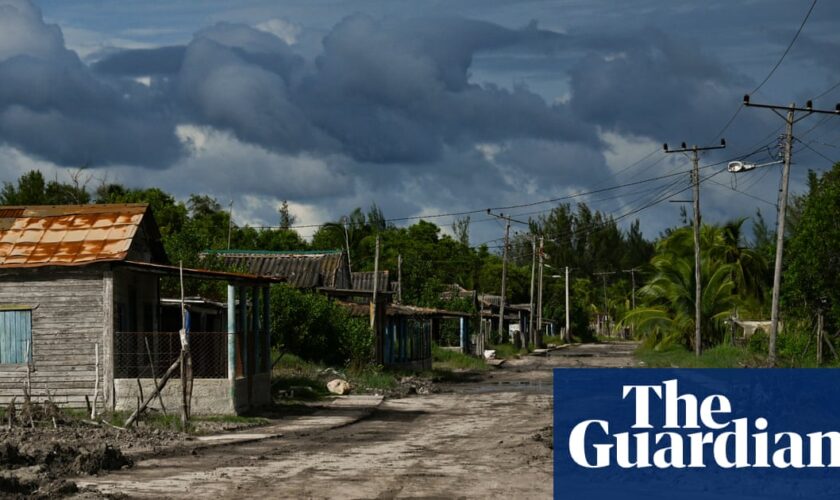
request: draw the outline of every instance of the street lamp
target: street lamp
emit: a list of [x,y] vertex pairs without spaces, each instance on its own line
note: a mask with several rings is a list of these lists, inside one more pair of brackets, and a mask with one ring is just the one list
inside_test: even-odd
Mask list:
[[738,173],[747,171],[752,170],[756,168],[779,164],[783,163],[783,160],[776,161],[760,164],[751,163],[740,161],[732,161],[728,163],[727,170],[731,173]]

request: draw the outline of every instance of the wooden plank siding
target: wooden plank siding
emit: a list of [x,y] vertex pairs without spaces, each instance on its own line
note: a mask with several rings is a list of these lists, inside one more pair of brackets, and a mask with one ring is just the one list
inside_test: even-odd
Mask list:
[[[101,266],[86,266],[72,269],[49,268],[3,270],[0,274],[0,304],[25,304],[33,307],[31,315],[32,349],[32,394],[38,400],[46,399],[48,390],[56,403],[66,406],[85,407],[85,395],[92,396],[95,383],[95,343],[102,343],[103,323],[103,273],[105,268]],[[26,364],[0,364],[0,404],[7,404],[15,395],[18,402],[22,401],[26,369]],[[100,365],[100,376],[104,375],[104,367]],[[103,387],[104,378],[100,378],[100,387]]]

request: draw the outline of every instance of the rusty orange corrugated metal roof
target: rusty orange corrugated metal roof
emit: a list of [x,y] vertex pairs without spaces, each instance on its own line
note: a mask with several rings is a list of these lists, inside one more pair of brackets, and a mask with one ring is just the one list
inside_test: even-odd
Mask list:
[[133,239],[148,209],[148,204],[103,204],[99,205],[24,206],[0,206],[0,268],[33,267],[57,265],[80,265],[103,261],[117,261],[126,259]]

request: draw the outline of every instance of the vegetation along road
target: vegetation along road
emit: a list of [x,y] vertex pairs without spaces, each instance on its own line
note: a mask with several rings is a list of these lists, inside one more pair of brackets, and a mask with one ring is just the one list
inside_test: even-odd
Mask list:
[[354,424],[319,433],[291,435],[269,440],[200,451],[195,455],[145,460],[130,469],[84,481],[103,493],[121,493],[138,498],[208,498],[398,498],[402,497],[521,498],[551,498],[552,489],[552,393],[552,367],[627,367],[639,364],[631,357],[635,343],[583,344],[553,352],[547,357],[530,356],[512,360],[474,381],[443,386],[438,393],[385,400],[371,416]]

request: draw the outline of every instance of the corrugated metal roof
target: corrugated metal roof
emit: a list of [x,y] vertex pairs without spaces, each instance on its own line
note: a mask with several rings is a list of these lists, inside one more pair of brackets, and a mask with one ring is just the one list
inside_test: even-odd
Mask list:
[[[359,290],[373,291],[373,283],[374,271],[368,272],[352,272],[352,289]],[[379,271],[378,278],[377,291],[383,292],[386,291],[391,291],[389,284],[389,272],[385,270],[383,271]]]
[[[393,304],[386,305],[386,316],[400,316],[422,318],[429,318],[433,317],[444,318],[468,318],[472,316],[470,313],[409,305]],[[353,316],[365,316],[369,314],[369,304],[363,304],[340,301],[336,302],[346,308]]]
[[217,255],[225,265],[242,269],[251,274],[281,278],[285,278],[290,285],[299,288],[315,288],[319,287],[336,288],[350,288],[351,278],[346,256],[342,251],[275,252],[269,251],[230,250],[206,251],[206,254]]
[[6,268],[50,266],[59,265],[65,266],[80,265],[103,261],[119,261],[127,258],[135,235],[148,211],[148,204],[120,204],[116,205],[84,205],[0,207],[0,267]]

